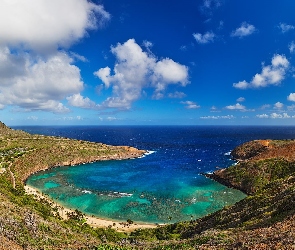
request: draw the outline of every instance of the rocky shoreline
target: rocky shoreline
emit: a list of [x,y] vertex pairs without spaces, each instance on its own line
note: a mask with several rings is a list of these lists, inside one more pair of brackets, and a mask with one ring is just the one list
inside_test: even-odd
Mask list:
[[[261,161],[271,161],[275,159],[275,161],[283,161],[291,163],[295,161],[295,155],[292,153],[295,152],[295,140],[255,140],[247,142],[236,147],[230,154],[233,160],[238,161],[235,165],[228,168],[220,169],[217,170],[212,173],[203,173],[201,174],[230,188],[238,189],[248,195],[253,194],[256,189],[249,184],[245,183],[245,174],[249,172],[253,173],[253,176],[247,176],[252,179],[254,179],[256,174],[260,174],[252,167],[256,164]],[[237,179],[237,174],[241,176]],[[263,168],[267,169],[267,165]]]
[[217,170],[212,173],[202,173],[200,174],[219,183],[229,188],[231,188],[239,190],[244,193],[248,195],[247,191],[239,186],[235,185],[232,183],[231,183],[230,179],[224,178],[222,176],[222,172],[226,170],[224,169],[219,169],[221,170]]
[[35,174],[39,172],[45,171],[49,169],[61,167],[66,166],[75,166],[83,164],[87,164],[102,161],[119,160],[123,160],[134,159],[139,158],[145,155],[148,151],[144,150],[140,150],[133,147],[125,146],[113,146],[105,145],[103,146],[110,147],[111,147],[116,150],[120,151],[120,153],[116,153],[111,155],[100,155],[88,157],[78,157],[74,159],[57,163],[56,165],[38,165],[24,176],[22,178],[23,183],[25,184],[27,180],[30,176]]

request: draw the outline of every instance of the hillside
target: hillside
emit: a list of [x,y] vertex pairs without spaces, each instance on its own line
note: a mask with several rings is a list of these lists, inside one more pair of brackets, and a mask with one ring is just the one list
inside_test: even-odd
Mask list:
[[46,200],[37,200],[31,195],[27,195],[24,191],[24,183],[27,177],[37,171],[56,166],[69,165],[100,160],[131,158],[142,155],[144,151],[128,147],[117,147],[102,144],[49,136],[31,135],[22,131],[13,130],[0,123],[0,155],[1,159],[0,176],[0,249],[172,249],[295,249],[295,141],[291,140],[261,140],[245,143],[232,151],[232,155],[239,163],[226,169],[218,170],[208,177],[230,186],[244,191],[249,196],[234,205],[197,220],[173,224],[152,229],[136,230],[130,234],[117,232],[111,228],[93,228],[86,224],[82,214],[77,211],[64,221],[59,215],[56,208]]
[[[291,140],[263,140],[247,142],[232,151],[232,156],[239,160],[238,164],[225,169],[216,170],[213,174],[207,174],[206,176],[224,184],[241,190],[248,194],[248,197],[233,205],[197,220],[170,225],[152,230],[133,233],[138,237],[144,238],[157,236],[158,239],[166,239],[165,245],[179,246],[179,249],[188,249],[192,248],[205,249],[295,249],[295,165],[295,141]],[[171,238],[178,238],[178,242],[172,242]]]
[[13,130],[1,123],[0,128],[0,224],[0,249],[37,249],[70,249],[93,248],[103,242],[112,241],[117,241],[122,238],[126,238],[126,234],[118,233],[111,229],[94,229],[84,223],[83,216],[78,211],[66,220],[62,220],[56,211],[56,208],[46,200],[36,201],[32,195],[27,195],[24,190],[24,183],[28,176],[38,171],[57,166],[64,166],[103,160],[136,158],[143,155],[146,151],[124,146],[111,146],[103,144],[57,137],[36,135],[31,135],[22,131]]

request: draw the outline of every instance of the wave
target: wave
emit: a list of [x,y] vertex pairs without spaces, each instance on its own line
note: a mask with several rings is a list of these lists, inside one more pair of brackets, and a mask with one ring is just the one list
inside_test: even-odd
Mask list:
[[92,194],[92,192],[88,190],[83,190],[80,192],[87,194]]
[[156,151],[154,151],[148,150],[145,154],[138,158],[143,158],[154,153],[156,153]]
[[[131,197],[133,194],[122,192],[108,192],[107,195],[109,197],[119,198],[124,197]],[[102,194],[101,194],[99,195],[104,195]]]
[[224,153],[225,156],[230,156],[231,155],[231,151]]

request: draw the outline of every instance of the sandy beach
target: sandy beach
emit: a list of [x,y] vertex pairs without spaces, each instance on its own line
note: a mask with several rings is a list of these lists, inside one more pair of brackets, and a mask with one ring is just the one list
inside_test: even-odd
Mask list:
[[[154,228],[158,226],[155,224],[139,224],[137,223],[129,224],[126,222],[114,221],[103,219],[101,219],[97,217],[91,216],[87,216],[86,214],[85,218],[88,224],[93,227],[106,228],[110,227],[119,231],[124,232],[129,232],[133,231],[137,229]],[[74,212],[74,210],[65,207],[55,201],[51,200],[48,196],[42,195],[42,193],[36,189],[30,186],[26,185],[24,187],[27,194],[31,194],[35,196],[37,199],[44,198],[51,202],[55,203],[59,208],[58,211],[60,215],[64,220],[68,219],[67,214],[69,212]]]

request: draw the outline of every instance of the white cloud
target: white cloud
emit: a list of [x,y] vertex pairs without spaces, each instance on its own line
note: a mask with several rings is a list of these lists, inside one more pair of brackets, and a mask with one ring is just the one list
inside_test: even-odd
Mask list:
[[233,84],[234,87],[239,89],[254,88],[265,87],[269,85],[279,85],[281,82],[285,77],[286,72],[289,66],[289,62],[285,56],[283,55],[274,55],[272,59],[271,65],[265,66],[263,66],[262,71],[260,74],[255,75],[250,83],[243,81],[236,83]]
[[274,113],[273,112],[270,116],[270,118],[275,119],[285,119],[292,118],[286,113],[280,114]]
[[189,109],[195,109],[200,108],[200,105],[198,105],[194,102],[190,101],[184,101],[180,103],[186,105],[186,107],[184,108]]
[[65,0],[61,1],[57,0],[28,0],[24,1],[18,0],[5,0],[0,2],[0,32],[1,36],[0,43],[0,108],[8,105],[17,106],[21,110],[31,111],[35,110],[48,111],[58,113],[63,113],[71,111],[61,103],[68,97],[78,93],[83,90],[84,84],[81,79],[80,70],[77,66],[73,65],[74,59],[84,61],[88,60],[81,55],[71,52],[67,53],[60,50],[67,48],[75,42],[84,37],[88,29],[94,29],[99,27],[109,20],[110,16],[101,5],[97,5],[87,0]]
[[234,119],[236,118],[232,115],[228,115],[224,116],[203,116],[199,118],[202,119],[211,119],[215,120],[220,119]]
[[274,104],[274,109],[282,109],[284,105],[283,103],[279,102],[278,102]]
[[289,45],[289,49],[290,53],[293,53],[295,50],[295,44],[293,40]]
[[95,72],[94,71],[94,75],[101,79],[103,82],[105,86],[105,88],[109,88],[111,81],[111,76],[110,78],[111,70],[109,67],[104,67],[106,68],[102,68]]
[[205,44],[211,42],[213,42],[215,37],[215,34],[214,33],[210,31],[211,32],[207,32],[203,35],[200,33],[194,33],[193,35],[196,40],[199,44]]
[[288,97],[286,98],[290,101],[291,101],[295,102],[295,93],[290,93]]
[[222,4],[221,5],[221,0],[204,0],[203,3],[202,7],[201,5],[201,10],[206,13],[212,14],[212,11],[220,7]]
[[86,0],[49,0],[28,0],[24,1],[20,0],[3,0],[0,5],[0,35],[1,33],[0,45],[24,46],[27,48],[40,51],[56,49],[58,46],[67,47],[85,35],[86,29],[93,29],[99,26],[109,19],[110,15],[104,9],[101,5],[97,5]]
[[231,36],[234,37],[241,37],[239,38],[243,37],[248,36],[254,33],[256,30],[255,26],[252,25],[247,23],[248,22],[243,22],[241,25],[241,26],[231,33]]
[[189,82],[188,79],[188,68],[185,66],[175,62],[171,59],[167,58],[158,61],[152,54],[144,52],[134,39],[130,39],[123,44],[118,43],[116,47],[112,47],[111,51],[116,57],[117,61],[113,69],[114,75],[111,75],[111,69],[108,67],[99,69],[99,70],[93,73],[102,80],[106,87],[112,87],[112,96],[106,99],[100,106],[100,108],[108,108],[129,109],[132,103],[140,98],[143,88],[148,87],[152,87],[154,90],[153,98],[157,99],[162,98],[167,87],[171,84],[177,84],[185,87]]
[[282,33],[285,33],[289,31],[294,29],[295,27],[295,26],[284,23],[280,23],[278,27],[281,29]]
[[143,45],[146,49],[148,53],[152,55],[151,48],[155,45],[151,42],[146,40],[144,42],[143,40]]
[[260,114],[262,115],[256,115],[257,118],[263,118],[261,119],[268,118],[269,118],[269,115],[265,114]]
[[[7,48],[0,50],[0,105],[16,105],[27,110],[39,110],[57,112],[66,112],[70,111],[59,102],[69,95],[80,92],[83,88],[83,83],[81,80],[80,71],[76,66],[72,65],[72,60],[66,53],[57,53],[46,60],[39,59],[35,62],[32,63],[32,59],[30,55],[26,53],[14,54]],[[20,70],[16,69],[12,65],[17,65]],[[5,72],[5,74],[1,74],[1,72]]]
[[115,117],[107,117],[106,120],[111,121],[119,120]]
[[220,112],[220,111],[216,106],[212,106],[210,109],[210,112]]
[[244,80],[245,81],[241,81],[237,83],[234,83],[233,85],[235,88],[244,89],[248,88],[250,84]]
[[76,59],[76,61],[88,62],[88,59],[83,56],[73,52],[70,52],[71,57],[74,59]]
[[276,113],[272,113],[269,115],[266,114],[256,115],[257,118],[265,119],[269,118],[274,119],[284,119],[295,118],[290,116],[286,113],[280,114]]
[[95,102],[91,101],[88,97],[84,98],[82,95],[78,94],[75,94],[71,96],[66,98],[71,106],[85,108],[95,108],[96,106]]
[[245,100],[245,98],[244,97],[240,97],[235,101],[240,102],[244,102]]
[[226,106],[225,108],[231,110],[244,110],[247,108],[239,103],[236,103],[238,104]]
[[173,93],[169,93],[168,96],[170,98],[179,98],[180,99],[186,97],[186,94],[182,92],[177,91]]

